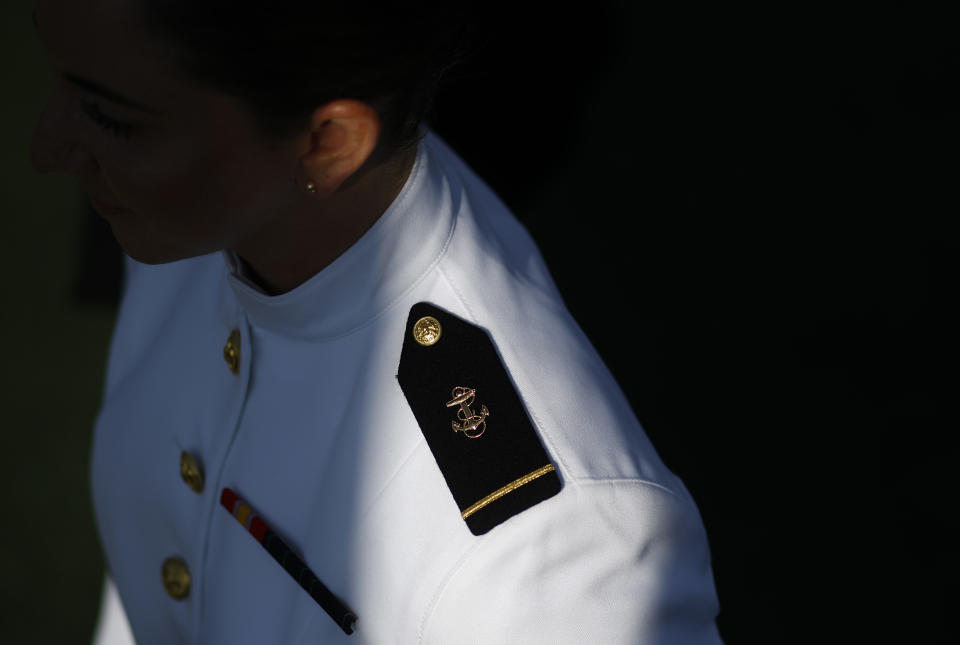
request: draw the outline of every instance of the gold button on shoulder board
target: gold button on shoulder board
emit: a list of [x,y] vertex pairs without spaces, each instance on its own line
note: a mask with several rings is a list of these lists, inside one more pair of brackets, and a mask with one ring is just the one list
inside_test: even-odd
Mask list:
[[231,332],[224,350],[224,357],[230,370],[235,374],[238,374],[240,370],[241,348],[241,336],[239,330],[235,329]]
[[432,346],[439,340],[442,330],[440,323],[436,318],[429,316],[421,317],[414,325],[413,330],[413,336],[417,343],[423,346]]
[[185,483],[194,491],[198,493],[202,492],[204,485],[204,478],[202,469],[196,459],[189,453],[185,451],[181,452],[180,468],[180,474]]
[[162,578],[165,589],[170,596],[177,600],[181,600],[187,597],[189,593],[191,584],[190,574],[186,563],[181,558],[171,557],[165,560],[162,567]]

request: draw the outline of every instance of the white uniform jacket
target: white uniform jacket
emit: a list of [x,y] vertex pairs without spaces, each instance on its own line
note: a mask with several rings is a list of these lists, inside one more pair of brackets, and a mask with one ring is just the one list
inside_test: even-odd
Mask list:
[[[404,190],[371,229],[331,265],[291,292],[269,297],[244,278],[234,256],[224,252],[152,267],[126,259],[126,283],[109,359],[104,403],[97,421],[92,460],[92,486],[99,532],[123,610],[108,596],[98,637],[105,644],[126,616],[138,644],[347,643],[403,644],[720,643],[714,619],[718,611],[707,540],[696,506],[683,483],[663,465],[609,372],[566,309],[531,238],[491,190],[433,132],[427,132]],[[408,316],[416,303],[429,303],[485,331],[563,489],[476,536],[469,530],[447,481],[456,464],[439,464],[397,379],[402,347],[410,331]],[[328,589],[359,617],[349,636],[251,533],[219,502],[223,488],[233,489]],[[473,411],[488,406],[485,433],[508,432],[497,405],[477,389]],[[496,460],[464,465],[481,474],[500,466]],[[483,442],[447,427],[444,431],[464,442]],[[201,476],[181,471],[190,456]],[[444,411],[457,424],[461,407]]]

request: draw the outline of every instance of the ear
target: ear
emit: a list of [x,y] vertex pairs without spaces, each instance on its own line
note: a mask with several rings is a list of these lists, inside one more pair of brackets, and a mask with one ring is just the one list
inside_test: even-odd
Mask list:
[[314,183],[316,195],[328,195],[334,192],[367,161],[377,144],[380,132],[380,120],[375,110],[365,103],[350,99],[339,99],[319,107],[311,117],[309,149],[301,158],[305,184],[309,181]]

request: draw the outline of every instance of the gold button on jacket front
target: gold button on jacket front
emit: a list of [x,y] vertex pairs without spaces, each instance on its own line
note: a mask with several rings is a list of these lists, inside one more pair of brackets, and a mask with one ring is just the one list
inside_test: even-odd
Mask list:
[[202,492],[204,485],[204,479],[203,472],[198,462],[190,453],[183,451],[181,454],[180,467],[180,474],[185,483],[194,491],[198,493]]
[[241,357],[241,336],[239,330],[233,329],[224,348],[224,357],[230,370],[235,374],[239,374]]
[[171,557],[165,560],[162,567],[162,578],[165,589],[170,596],[177,600],[181,600],[187,597],[190,591],[191,579],[187,565],[181,558]]

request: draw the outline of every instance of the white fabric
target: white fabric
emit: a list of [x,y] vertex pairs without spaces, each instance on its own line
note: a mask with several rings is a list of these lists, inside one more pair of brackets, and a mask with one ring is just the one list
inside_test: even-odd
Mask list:
[[[238,274],[236,258],[224,253],[151,267],[128,260],[125,291],[109,359],[105,402],[97,423],[93,455],[93,488],[98,524],[112,575],[140,645],[155,643],[431,643],[719,643],[714,621],[718,609],[706,537],[695,505],[682,483],[662,464],[617,385],[564,306],[534,243],[500,201],[434,133],[427,134],[404,190],[372,228],[335,262],[293,291],[269,298]],[[409,308],[426,300],[488,330],[564,485],[561,492],[478,537],[468,531],[396,379]],[[348,637],[217,502],[224,486],[234,488],[296,550],[324,583],[359,615],[358,631]],[[193,576],[190,595],[180,602],[167,597],[160,579],[161,563],[170,555],[185,559]],[[198,496],[179,477],[179,457],[187,449],[203,463],[207,485]],[[222,348],[234,327],[242,336],[240,375],[228,371]],[[487,432],[494,432],[496,410],[492,410]]]
[[94,636],[94,643],[101,645],[133,645],[134,641],[131,629],[115,586],[110,578],[106,577],[104,583],[100,611]]

